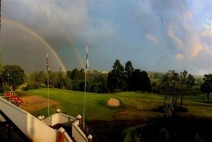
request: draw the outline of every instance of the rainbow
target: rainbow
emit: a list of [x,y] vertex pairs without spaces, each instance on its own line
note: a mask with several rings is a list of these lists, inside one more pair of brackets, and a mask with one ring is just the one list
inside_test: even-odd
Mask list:
[[[85,64],[78,51],[75,46],[73,40],[72,42],[71,38],[68,38],[70,37],[66,34],[68,33],[64,31],[64,36],[65,34],[66,39],[69,43],[71,46],[72,48],[73,46],[73,51],[75,56],[76,56],[78,64],[81,65],[78,67],[82,68],[86,65]],[[85,44],[82,40],[81,42],[81,46],[84,46],[85,48]]]
[[37,33],[31,29],[27,27],[22,24],[17,22],[18,21],[9,20],[11,19],[2,18],[2,21],[6,23],[8,23],[17,27],[18,28],[19,28],[29,33],[30,34],[39,41],[44,44],[44,45],[54,56],[58,62],[61,67],[61,70],[66,72],[67,71],[65,66],[62,61],[58,55],[46,40],[43,38]]
[[[73,43],[72,37],[69,36],[71,35],[67,35],[67,33],[64,28],[62,28],[63,32],[64,36],[65,34],[64,38],[66,38],[66,42],[67,40],[70,46],[70,48],[71,46],[73,50],[71,51],[73,51],[75,56],[77,60],[78,65],[81,65],[78,67],[83,68],[85,66],[85,62],[84,61],[81,57],[76,47],[75,46],[74,41]],[[82,41],[84,40],[80,40],[80,44],[82,45],[79,45],[85,47],[86,46],[85,42]]]

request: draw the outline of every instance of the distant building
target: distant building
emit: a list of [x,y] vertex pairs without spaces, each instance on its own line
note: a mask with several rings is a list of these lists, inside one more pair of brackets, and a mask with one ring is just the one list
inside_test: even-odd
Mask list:
[[100,71],[100,73],[107,74],[110,72],[108,71]]

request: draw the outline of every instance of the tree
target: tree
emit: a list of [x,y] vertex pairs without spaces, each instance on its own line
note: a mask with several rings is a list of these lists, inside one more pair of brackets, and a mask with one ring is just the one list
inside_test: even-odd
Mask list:
[[47,83],[47,76],[45,72],[43,71],[38,71],[40,72],[34,71],[36,72],[31,73],[28,78],[29,78],[29,81],[27,81],[27,86],[24,88],[22,89],[27,90],[32,89],[36,89],[40,88],[45,87],[45,86]]
[[58,73],[57,71],[58,81],[58,88],[62,89],[65,88],[65,73],[61,71],[59,71]]
[[179,86],[179,78],[178,73],[176,73],[173,69],[173,71],[171,70],[167,72],[162,79],[161,84],[161,88],[160,92],[161,92],[163,96],[164,94],[164,110],[167,116],[167,117],[172,116],[172,112],[174,111],[174,107],[176,106],[177,98],[178,97],[177,94],[179,90],[178,88]]
[[43,84],[46,82],[47,78],[47,76],[45,72],[44,71],[40,71],[38,72],[37,81],[38,83]]
[[38,72],[34,71],[36,72],[31,73],[29,77],[29,82],[32,83],[37,82],[37,80]]
[[124,77],[124,68],[118,59],[116,59],[115,64],[114,62],[113,68],[111,72],[109,72],[107,82],[108,80],[108,86],[109,90],[113,92],[113,91],[117,90],[115,91],[121,91],[123,90],[124,82],[125,82]]
[[180,87],[181,91],[181,106],[183,103],[184,96],[188,95],[192,95],[199,94],[199,91],[195,90],[194,88],[196,80],[195,79],[193,75],[189,74],[188,73],[188,72],[184,70],[184,71],[180,73],[181,81],[181,89]]
[[[183,92],[180,90],[180,86],[182,87],[182,85],[180,85],[180,79],[179,75],[175,70],[171,70],[167,72],[164,76],[161,83],[161,92],[164,96],[164,105],[169,105],[171,104],[174,108],[176,104],[177,103],[178,95],[179,95]],[[171,98],[171,103],[170,101]]]
[[89,85],[90,83],[90,89],[89,87],[87,91],[98,93],[106,93],[107,91],[107,81],[105,77],[104,79],[104,77],[100,75],[101,76],[95,77],[95,78],[91,80],[91,78],[88,82]]
[[65,80],[64,84],[65,88],[69,90],[73,89],[72,88],[72,82],[71,78],[70,78],[66,75],[65,79],[64,82]]
[[187,77],[188,72],[184,70],[183,72],[180,72],[179,77],[179,83],[178,81],[179,85],[179,89],[180,95],[179,93],[181,100],[181,105],[182,105],[184,97],[186,94],[187,93],[186,90],[188,87],[192,87],[192,80],[190,80],[193,76],[189,74],[190,76],[189,75],[190,78]]
[[144,93],[146,91],[150,92],[151,90],[151,82],[146,71],[142,71],[141,74],[141,91]]
[[196,81],[194,77],[195,76],[193,76],[190,74],[189,74],[185,81],[185,85],[188,87],[193,87],[194,86]]
[[40,85],[45,83],[47,79],[47,76],[45,72],[43,71],[35,72],[37,71],[33,72],[34,73],[30,74],[30,82],[32,83],[36,83]]
[[72,89],[72,79],[70,77],[70,72],[68,72],[69,74],[66,73],[61,71],[57,72],[53,72],[49,71],[49,78],[50,86],[57,88],[63,89],[61,88],[70,89],[68,90]]
[[69,72],[69,76],[71,76],[71,79],[74,80],[84,80],[84,75],[85,77],[84,71],[82,68],[80,71],[76,68],[72,70],[71,75]]
[[131,81],[132,90],[137,91],[138,91],[138,90],[143,92],[144,93],[146,91],[150,92],[151,90],[151,82],[146,71],[142,71],[139,69],[135,69],[132,75],[132,79],[131,77],[132,83]]
[[172,107],[175,107],[177,103],[178,98],[179,96],[181,101],[181,105],[182,105],[184,97],[184,96],[194,94],[196,94],[196,92],[193,88],[194,84],[195,86],[195,81],[194,77],[190,74],[188,76],[188,72],[184,70],[185,71],[178,73],[174,71],[176,70],[171,70],[167,72],[162,79],[160,89],[161,87],[160,91],[164,96],[164,103],[165,105],[170,104],[174,106]]
[[20,85],[23,83],[24,83],[24,75],[25,77],[24,71],[20,66],[16,65],[5,65],[7,66],[3,66],[2,77],[4,81],[6,81],[9,86],[11,86],[11,84],[14,90]]
[[200,88],[200,89],[204,96],[205,93],[206,95],[209,103],[210,92],[211,94],[212,91],[212,74],[205,74],[203,80],[204,81]]
[[127,90],[131,90],[132,89],[132,85],[131,87],[133,81],[132,78],[132,77],[134,70],[133,66],[131,62],[132,61],[128,61],[127,63],[126,61],[124,72],[125,70],[125,74],[126,88]]
[[72,70],[71,74],[71,78],[72,80],[76,80],[80,77],[77,76],[79,76],[79,72],[77,68],[76,68]]
[[70,78],[71,80],[71,76],[72,72],[71,71],[67,71],[66,73],[66,77]]
[[132,90],[136,91],[141,90],[141,84],[142,80],[141,77],[142,79],[141,74],[141,70],[139,69],[135,69],[132,75],[131,80],[132,80],[131,85],[130,85]]
[[83,88],[84,84],[84,80],[85,74],[83,69],[82,69],[79,71],[76,67],[75,70],[74,68],[69,76],[71,76],[71,78],[73,82],[72,81],[73,85],[72,88],[74,89],[72,90],[83,91],[85,90]]

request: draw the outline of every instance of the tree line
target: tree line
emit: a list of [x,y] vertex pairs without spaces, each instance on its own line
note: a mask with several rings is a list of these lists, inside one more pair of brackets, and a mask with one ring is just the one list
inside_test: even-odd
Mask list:
[[[25,90],[43,88],[48,87],[48,79],[49,81],[49,87],[51,88],[55,88],[71,90],[78,91],[84,91],[85,83],[85,74],[84,69],[78,69],[76,68],[71,71],[63,72],[62,71],[56,72],[51,71],[45,72],[44,71],[34,72],[28,76],[28,81],[27,85],[23,88]],[[106,80],[107,78],[103,75],[97,72],[92,73],[90,72],[87,73],[88,78],[86,81],[86,90],[89,92],[103,93],[107,92],[106,88],[107,88]]]
[[[128,61],[125,66],[125,69],[123,66],[118,59],[117,59],[114,64],[112,70],[106,75],[101,73],[95,72],[88,72],[86,76],[87,76],[86,85],[86,91],[91,92],[100,93],[104,93],[122,91],[140,91],[144,92],[146,91],[150,92],[151,90],[151,82],[146,71],[142,71],[139,69],[134,69],[132,64],[131,61]],[[79,70],[76,68],[71,71],[63,72],[62,71],[56,72],[49,71],[47,72],[42,71],[36,72],[34,72],[28,76],[28,82],[26,86],[25,85],[24,90],[32,89],[36,89],[40,88],[47,87],[47,81],[49,78],[49,86],[53,88],[57,88],[64,89],[79,91],[84,91],[85,83],[85,73],[83,68]]]
[[[158,77],[157,81],[150,79],[147,72],[139,69],[134,69],[131,61],[127,61],[124,67],[117,58],[112,66],[112,70],[107,74],[103,74],[96,71],[87,73],[86,90],[89,92],[103,93],[123,91],[129,91],[152,92],[164,95],[164,103],[171,103],[176,106],[177,101],[180,100],[180,104],[182,104],[183,100],[186,95],[193,95],[202,93],[207,99],[209,101],[212,90],[212,74],[205,74],[202,80],[202,82],[197,80],[194,76],[190,74],[186,71],[178,72],[171,70],[166,73],[162,75],[157,73],[154,75]],[[85,74],[84,69],[80,69],[80,70],[76,68],[71,71],[64,72],[60,71],[56,72],[50,71],[46,72],[42,71],[37,72],[37,71],[27,75],[21,67],[17,65],[6,65],[4,66],[0,66],[0,90],[1,92],[9,90],[12,87],[14,90],[24,83],[26,84],[21,89],[27,90],[47,87],[48,83],[47,81],[49,78],[49,87],[56,88],[65,89],[79,91],[84,91],[85,83]]]
[[[24,70],[20,66],[16,65],[8,65],[1,67],[0,75],[1,83],[2,83],[1,88],[1,92],[8,90],[11,85],[15,90],[20,84],[26,83],[22,87],[23,90],[26,90],[42,88],[47,88],[49,82],[49,87],[54,88],[66,89],[70,90],[79,91],[84,91],[85,83],[85,73],[84,69],[80,69],[80,70],[76,68],[71,71],[64,72],[60,71],[56,72],[50,71],[36,71],[30,74],[25,74]],[[134,69],[131,60],[127,62],[124,67],[117,58],[114,64],[111,71],[107,74],[103,74],[96,71],[92,72],[87,72],[86,91],[90,92],[103,93],[122,91],[140,91],[144,92],[146,91],[151,92],[151,82],[146,71],[142,71],[139,69]]]

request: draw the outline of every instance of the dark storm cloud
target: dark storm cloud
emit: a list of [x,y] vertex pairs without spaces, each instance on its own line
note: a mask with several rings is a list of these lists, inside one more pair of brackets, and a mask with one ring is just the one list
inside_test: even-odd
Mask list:
[[[64,0],[60,1],[56,0],[46,0],[42,1],[26,0],[14,0],[12,1],[3,1],[2,14],[4,17],[19,23],[35,32],[35,33],[39,35],[50,44],[50,45],[59,55],[67,63],[68,69],[71,65],[77,67],[82,67],[82,65],[79,65],[79,59],[76,58],[76,52],[80,52],[83,50],[86,43],[95,44],[91,42],[98,40],[103,40],[114,33],[112,25],[113,23],[101,19],[96,21],[94,26],[89,23],[90,18],[88,12],[88,7],[89,1],[83,0]],[[67,52],[69,53],[69,60],[63,55],[66,54],[67,56]],[[10,53],[15,50],[5,49]],[[27,39],[25,44],[29,44]],[[83,56],[79,58],[83,58],[84,54]],[[21,38],[25,38],[24,36]]]

